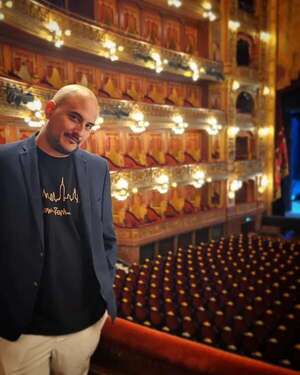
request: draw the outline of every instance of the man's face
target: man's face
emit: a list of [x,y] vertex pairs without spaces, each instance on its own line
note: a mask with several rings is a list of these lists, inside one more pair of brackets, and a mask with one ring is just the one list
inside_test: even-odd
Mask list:
[[75,94],[71,94],[58,104],[52,101],[48,103],[45,111],[48,121],[45,131],[45,134],[48,145],[55,153],[62,156],[67,155],[73,152],[83,143],[88,139],[92,128],[98,115],[98,106],[95,99],[91,97]]

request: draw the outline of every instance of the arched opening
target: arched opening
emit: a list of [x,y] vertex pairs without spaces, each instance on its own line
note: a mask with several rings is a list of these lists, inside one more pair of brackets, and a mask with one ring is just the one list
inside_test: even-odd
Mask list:
[[236,102],[236,109],[238,113],[252,114],[254,111],[254,101],[251,95],[247,92],[243,91],[238,96]]
[[244,11],[250,14],[256,13],[255,12],[255,1],[253,0],[239,0],[238,3],[238,5],[239,9]]
[[237,48],[236,57],[237,65],[240,66],[249,66],[251,61],[250,48],[250,46],[249,41],[241,38],[237,40]]

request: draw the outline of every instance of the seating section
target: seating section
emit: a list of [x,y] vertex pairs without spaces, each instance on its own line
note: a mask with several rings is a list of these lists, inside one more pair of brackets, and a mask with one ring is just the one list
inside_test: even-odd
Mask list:
[[170,252],[164,257],[159,255],[153,260],[147,259],[143,265],[133,264],[128,270],[118,269],[114,286],[117,299],[119,317],[198,342],[293,369],[300,369],[300,242],[277,240],[255,236],[245,236],[241,235],[222,239],[198,246],[190,246],[186,249],[179,248],[176,253]]

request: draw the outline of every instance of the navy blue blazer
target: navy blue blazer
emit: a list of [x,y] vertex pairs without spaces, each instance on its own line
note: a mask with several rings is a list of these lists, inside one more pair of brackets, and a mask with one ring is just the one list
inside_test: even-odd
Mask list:
[[[39,282],[42,276],[44,241],[42,204],[38,170],[37,151],[34,135],[26,140],[0,146],[0,337],[15,341],[30,323],[37,295]],[[95,272],[100,285],[102,295],[107,304],[108,313],[114,318],[116,314],[116,306],[113,288],[117,247],[112,218],[110,179],[108,167],[106,160],[100,157],[79,149],[74,153],[75,167],[81,199],[81,206],[86,235],[87,247],[91,251]]]

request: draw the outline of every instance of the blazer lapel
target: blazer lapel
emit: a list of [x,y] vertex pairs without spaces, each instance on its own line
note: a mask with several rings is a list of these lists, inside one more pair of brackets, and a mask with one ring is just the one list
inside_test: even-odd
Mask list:
[[81,150],[77,150],[74,154],[74,161],[77,178],[78,188],[79,186],[81,209],[84,221],[84,223],[88,244],[92,250],[91,235],[91,211],[90,200],[89,177],[88,164],[84,154]]
[[22,166],[29,198],[32,206],[33,215],[37,225],[38,231],[41,241],[44,247],[44,235],[43,220],[42,201],[38,167],[37,154],[35,140],[35,136],[32,136],[25,141],[22,146],[19,153],[20,157],[21,166]]

